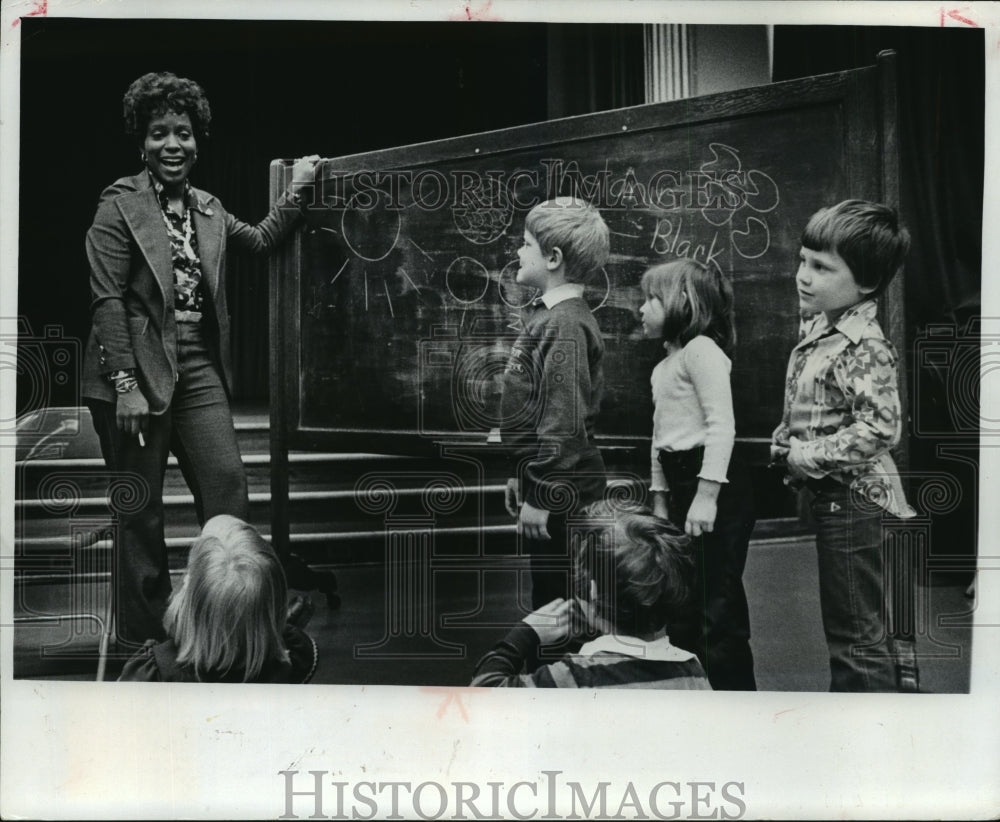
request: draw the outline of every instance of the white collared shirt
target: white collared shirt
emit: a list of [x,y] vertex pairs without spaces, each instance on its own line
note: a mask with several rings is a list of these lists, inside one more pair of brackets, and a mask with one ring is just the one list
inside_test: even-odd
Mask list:
[[582,646],[578,652],[580,656],[591,656],[601,652],[624,655],[642,659],[675,662],[684,662],[695,658],[694,654],[672,645],[667,635],[649,641],[628,635],[611,633],[602,635]]
[[582,284],[576,283],[563,283],[549,290],[540,297],[548,310],[559,303],[569,299],[583,296],[585,288]]

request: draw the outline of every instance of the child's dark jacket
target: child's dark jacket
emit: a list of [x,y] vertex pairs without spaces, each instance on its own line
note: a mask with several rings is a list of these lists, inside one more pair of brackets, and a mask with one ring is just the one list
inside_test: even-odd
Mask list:
[[[197,682],[243,682],[243,669],[232,671],[223,676],[198,678],[190,665],[180,665],[177,661],[178,649],[172,638],[159,643],[150,639],[125,665],[118,681]],[[289,662],[269,661],[252,682],[270,684],[300,684],[308,682],[315,672],[318,659],[318,654],[314,639],[294,625],[286,625],[282,637],[289,654]]]
[[577,506],[602,499],[606,483],[604,462],[593,440],[595,422],[599,412],[604,382],[603,362],[604,346],[599,327],[577,286],[560,286],[532,303],[522,315],[523,329],[513,347],[503,379],[501,436],[504,444],[514,446],[513,476],[521,477],[523,501],[537,508],[551,510],[566,506],[567,486],[575,490]]

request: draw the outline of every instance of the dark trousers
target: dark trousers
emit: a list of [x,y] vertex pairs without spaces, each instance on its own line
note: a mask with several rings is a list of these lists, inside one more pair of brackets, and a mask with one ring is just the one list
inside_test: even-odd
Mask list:
[[178,323],[178,353],[179,376],[172,402],[164,413],[149,417],[142,447],[137,437],[119,431],[115,417],[115,404],[91,399],[88,403],[107,467],[120,476],[113,479],[109,494],[117,519],[114,567],[116,636],[123,645],[140,645],[147,639],[165,639],[162,622],[171,587],[164,535],[163,481],[169,452],[173,452],[194,498],[199,523],[224,512],[247,520],[249,513],[247,484],[225,388],[197,324]]
[[830,659],[831,674],[830,691],[897,691],[895,662],[885,620],[884,565],[882,542],[882,526],[883,510],[872,504],[855,499],[847,486],[829,478],[806,483],[812,492],[811,511],[817,526],[817,548],[821,610]]
[[572,584],[571,559],[569,551],[567,527],[565,514],[550,513],[547,524],[547,529],[551,539],[545,540],[523,539],[522,549],[529,557],[532,587],[531,596],[531,606],[534,611],[557,598],[569,599],[573,594]]
[[[750,645],[750,628],[748,604],[742,578],[746,563],[749,541],[755,522],[752,486],[747,470],[733,460],[728,471],[729,482],[721,485],[713,531],[691,539],[695,550],[696,570],[690,611],[692,618],[670,629],[669,634],[673,644],[698,655],[714,690],[756,690],[753,657]],[[702,449],[684,453],[689,459],[661,459],[669,486],[668,511],[670,520],[683,531],[687,514],[698,488]]]

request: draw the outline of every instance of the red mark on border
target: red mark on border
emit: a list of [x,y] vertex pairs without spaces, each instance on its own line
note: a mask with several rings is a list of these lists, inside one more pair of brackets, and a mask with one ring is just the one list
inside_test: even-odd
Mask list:
[[465,3],[463,11],[449,16],[450,20],[485,21],[502,21],[501,17],[491,13],[492,5],[492,0],[486,0],[485,4],[474,10],[470,2]]
[[469,722],[469,716],[462,698],[463,693],[467,691],[467,688],[426,687],[420,689],[428,693],[443,693],[445,697],[435,713],[438,719],[442,718],[447,711],[449,706],[454,703],[457,706],[463,720],[467,723]]
[[947,10],[943,7],[940,8],[940,24],[943,28],[946,23],[945,19],[946,17],[972,27],[978,28],[979,24],[970,18],[963,16],[960,12],[964,12],[968,10],[967,8]]
[[[20,16],[24,17],[47,16],[48,6],[48,0],[32,0],[34,8]],[[12,28],[20,24],[20,17],[13,19]]]

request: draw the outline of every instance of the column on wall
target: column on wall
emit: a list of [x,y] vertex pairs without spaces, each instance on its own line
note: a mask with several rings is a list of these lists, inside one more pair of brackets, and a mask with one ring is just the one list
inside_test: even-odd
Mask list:
[[769,26],[738,26],[695,24],[650,24],[643,27],[645,103],[662,102],[768,84],[771,78],[771,31]]
[[692,72],[693,52],[690,34],[691,27],[684,24],[649,24],[644,26],[645,92],[645,102],[649,103],[670,101],[692,96]]

